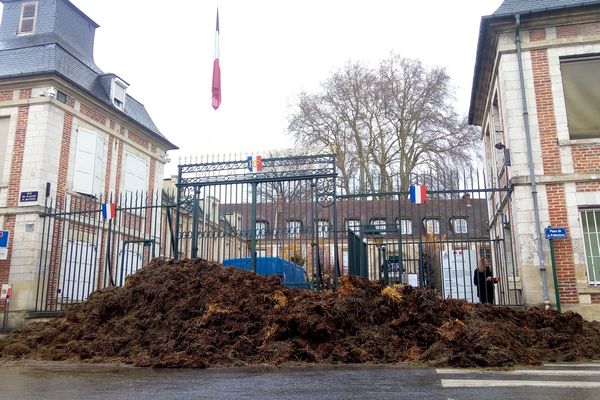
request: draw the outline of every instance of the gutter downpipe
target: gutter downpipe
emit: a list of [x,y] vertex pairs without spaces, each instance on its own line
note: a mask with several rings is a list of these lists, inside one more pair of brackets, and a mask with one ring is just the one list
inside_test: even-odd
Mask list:
[[551,304],[548,296],[546,269],[546,265],[542,245],[542,240],[538,200],[537,193],[538,195],[533,159],[528,110],[525,89],[525,84],[523,68],[522,57],[520,34],[520,14],[515,14],[516,26],[515,42],[517,54],[519,72],[523,114],[523,118],[527,148],[527,155],[529,171],[529,176],[531,183],[531,188],[534,212],[535,233],[537,237],[536,243],[537,247],[537,252],[540,263],[539,267],[543,289],[544,305],[547,310]]

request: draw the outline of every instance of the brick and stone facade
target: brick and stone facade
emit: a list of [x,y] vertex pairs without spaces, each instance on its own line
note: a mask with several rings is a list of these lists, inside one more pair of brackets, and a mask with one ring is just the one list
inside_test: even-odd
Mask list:
[[[561,60],[574,56],[583,57],[600,54],[600,6],[591,4],[587,7],[580,2],[569,7],[558,3],[555,10],[523,9],[529,4],[534,8],[535,2],[506,0],[496,13],[483,19],[475,73],[477,78],[473,90],[469,123],[481,126],[486,153],[486,163],[498,173],[504,167],[513,190],[511,209],[492,210],[509,214],[511,234],[514,238],[516,269],[522,278],[525,303],[531,305],[544,303],[541,281],[540,261],[536,251],[536,237],[525,129],[525,111],[528,118],[531,139],[533,167],[537,184],[541,229],[550,226],[567,228],[568,239],[554,241],[556,260],[557,285],[562,310],[575,310],[590,319],[600,319],[600,287],[589,278],[585,255],[581,211],[589,209],[600,209],[600,138],[572,139],[569,133]],[[542,237],[543,252],[547,270],[549,301],[556,306],[549,241]],[[520,18],[521,57],[525,87],[521,87],[516,40],[516,16],[521,11]],[[503,162],[504,154],[494,146],[500,142],[510,151],[510,166]],[[527,104],[527,110],[523,110],[523,94]]]
[[[34,60],[24,60],[18,79],[14,77],[13,65],[3,63],[11,56],[2,52],[18,51],[21,38],[10,28],[20,16],[21,1],[6,1],[0,32],[0,100],[0,119],[8,120],[4,144],[0,139],[0,151],[5,155],[0,177],[0,228],[11,232],[7,260],[0,260],[0,283],[13,283],[13,294],[9,327],[21,326],[28,311],[34,310],[40,261],[43,219],[39,217],[47,201],[60,201],[68,196],[79,196],[73,185],[78,132],[83,129],[94,134],[105,143],[99,153],[103,161],[101,171],[101,196],[120,196],[125,178],[125,154],[134,154],[148,165],[146,189],[150,192],[160,191],[166,152],[175,148],[156,128],[140,103],[128,96],[124,111],[113,105],[105,92],[97,89],[96,82],[106,76],[93,63],[93,31],[98,26],[67,0],[38,0],[38,18],[61,20],[53,24],[43,24],[54,28],[55,32],[41,32],[49,42],[40,44],[40,51],[46,51],[50,48],[58,52],[65,52],[66,44],[79,51],[71,54],[71,70],[80,68],[87,73],[94,72],[87,81],[81,81],[82,73],[71,76],[56,65],[46,65],[44,74],[30,72],[26,68],[41,68],[32,64]],[[38,192],[37,201],[20,201],[22,192]],[[80,28],[87,32],[82,36],[76,32]],[[48,183],[50,188],[49,199],[45,196]],[[29,48],[29,54],[37,51],[35,46]],[[99,203],[100,196],[93,200]]]

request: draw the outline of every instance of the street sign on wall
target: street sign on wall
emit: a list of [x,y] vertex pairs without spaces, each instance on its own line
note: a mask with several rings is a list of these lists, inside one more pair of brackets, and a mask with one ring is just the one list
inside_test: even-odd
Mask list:
[[6,260],[8,257],[8,247],[9,241],[10,231],[6,230],[0,230],[0,260]]
[[545,229],[545,238],[548,239],[566,239],[567,237],[567,233],[566,228],[560,227],[548,227],[546,228]]

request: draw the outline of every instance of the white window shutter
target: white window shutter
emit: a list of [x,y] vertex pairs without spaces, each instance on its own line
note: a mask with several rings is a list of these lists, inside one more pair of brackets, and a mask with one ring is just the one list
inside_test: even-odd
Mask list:
[[74,302],[84,301],[94,289],[95,268],[97,259],[96,245],[86,243],[79,241],[68,241],[65,256],[65,261],[62,272],[63,287],[61,288],[63,299],[67,301]]
[[127,153],[126,156],[124,189],[131,195],[138,193],[146,192],[148,185],[147,181],[148,173],[148,163],[145,161],[131,154]]
[[86,130],[78,130],[75,154],[73,181],[73,191],[86,194],[94,194],[94,189],[93,185],[94,181],[95,164],[96,158],[96,135],[92,132],[84,131]]
[[93,185],[93,193],[98,195],[102,193],[102,176],[104,161],[104,150],[105,140],[102,136],[98,136],[96,141],[95,156],[94,168]]

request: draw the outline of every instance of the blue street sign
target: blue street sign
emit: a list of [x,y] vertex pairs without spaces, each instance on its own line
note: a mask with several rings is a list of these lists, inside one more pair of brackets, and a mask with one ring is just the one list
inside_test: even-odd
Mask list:
[[566,228],[548,227],[546,228],[545,229],[545,238],[548,239],[566,239],[567,237],[567,233]]
[[9,237],[10,231],[6,230],[0,230],[0,248],[7,248],[8,246]]

